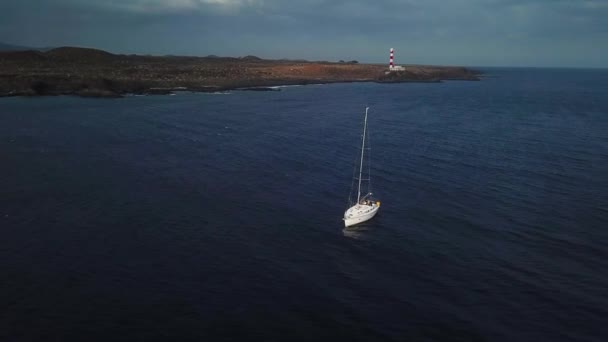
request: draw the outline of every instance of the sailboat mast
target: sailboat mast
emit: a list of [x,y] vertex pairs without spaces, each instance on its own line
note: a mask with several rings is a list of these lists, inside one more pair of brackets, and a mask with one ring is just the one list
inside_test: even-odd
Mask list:
[[360,165],[360,170],[358,182],[358,191],[357,204],[359,204],[361,192],[362,169],[363,165],[364,156],[365,140],[366,130],[368,111],[369,107],[366,107],[365,117],[364,122],[364,126],[362,140],[361,156]]

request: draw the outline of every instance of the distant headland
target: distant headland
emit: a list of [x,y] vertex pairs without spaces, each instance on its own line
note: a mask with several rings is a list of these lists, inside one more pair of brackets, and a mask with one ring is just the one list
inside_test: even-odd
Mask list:
[[405,66],[405,70],[389,72],[387,65],[375,64],[363,64],[356,61],[337,62],[294,60],[267,60],[252,56],[236,58],[211,56],[203,57],[172,56],[119,55],[96,49],[69,47],[63,47],[42,51],[0,51],[0,96],[77,95],[87,97],[120,97],[126,94],[166,94],[175,91],[213,92],[239,89],[250,90],[270,90],[272,86],[348,82],[439,82],[443,80],[479,80],[477,71],[461,67],[426,66],[418,65]]

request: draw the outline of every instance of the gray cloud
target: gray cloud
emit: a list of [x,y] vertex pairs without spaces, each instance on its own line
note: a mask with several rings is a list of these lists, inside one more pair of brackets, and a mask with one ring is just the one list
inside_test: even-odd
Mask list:
[[115,0],[106,1],[69,0],[25,0],[18,3],[0,3],[0,41],[40,46],[75,45],[98,47],[115,52],[136,53],[204,55],[239,55],[254,54],[269,58],[350,59],[372,62],[385,62],[388,47],[396,47],[398,63],[463,64],[468,65],[599,66],[608,66],[608,2],[597,0],[408,0],[319,0],[301,1],[263,0]]

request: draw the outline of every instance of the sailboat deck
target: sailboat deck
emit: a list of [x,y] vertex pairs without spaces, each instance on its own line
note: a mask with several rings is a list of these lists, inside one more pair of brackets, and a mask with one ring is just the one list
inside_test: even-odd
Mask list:
[[370,205],[362,204],[357,204],[346,211],[344,218],[349,218],[356,217],[370,213],[377,209],[379,207],[375,204]]

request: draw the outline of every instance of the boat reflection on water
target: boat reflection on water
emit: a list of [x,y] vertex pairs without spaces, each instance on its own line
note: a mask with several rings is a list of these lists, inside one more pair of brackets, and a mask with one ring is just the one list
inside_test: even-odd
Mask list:
[[364,226],[350,226],[352,227],[347,227],[342,230],[344,236],[350,238],[360,240],[365,239],[368,234],[369,230],[370,229]]

